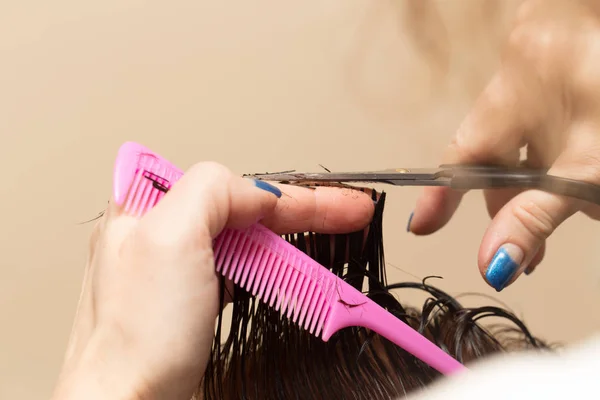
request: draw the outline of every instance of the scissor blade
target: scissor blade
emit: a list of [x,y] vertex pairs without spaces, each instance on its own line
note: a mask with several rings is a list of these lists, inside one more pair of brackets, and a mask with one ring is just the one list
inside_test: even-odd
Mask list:
[[435,185],[434,181],[439,177],[442,170],[438,169],[391,169],[387,170],[365,172],[319,173],[301,173],[291,172],[287,173],[259,174],[250,175],[255,179],[286,182],[302,182],[306,181],[323,182],[378,182],[399,185],[419,185],[424,184]]

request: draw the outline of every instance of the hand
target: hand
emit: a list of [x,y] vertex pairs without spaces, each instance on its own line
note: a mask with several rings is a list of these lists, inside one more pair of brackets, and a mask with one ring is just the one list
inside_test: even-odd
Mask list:
[[313,231],[326,233],[347,232],[363,229],[371,220],[374,207],[370,195],[349,189],[319,188],[314,190],[292,186],[276,187],[235,176],[221,165],[202,162],[190,169],[157,206],[140,219],[126,216],[118,206],[111,204],[94,231],[80,300],[62,371],[56,389],[54,399],[190,399],[202,377],[209,357],[219,305],[219,287],[213,259],[212,240],[226,227],[246,228],[259,220],[278,233]]
[[[527,145],[527,157],[525,164],[531,167],[550,167],[548,174],[600,184],[600,7],[592,1],[532,0],[524,2],[519,11],[515,27],[510,35],[501,68],[488,85],[458,130],[444,157],[445,163],[494,163],[516,166],[520,160],[520,148]],[[561,223],[580,210],[596,220],[600,217],[599,207],[581,201],[533,190],[522,192],[502,189],[484,191],[488,211],[493,220],[483,238],[478,257],[479,270],[489,284],[499,291],[513,282],[523,272],[530,273],[543,258],[546,240]],[[448,222],[458,207],[463,194],[443,188],[428,188],[419,200],[409,228],[414,234],[428,234],[438,230]]]

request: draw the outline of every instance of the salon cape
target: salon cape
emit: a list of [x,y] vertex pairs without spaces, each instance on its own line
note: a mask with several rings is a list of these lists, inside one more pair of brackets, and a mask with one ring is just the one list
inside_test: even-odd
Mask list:
[[600,334],[592,339],[551,354],[508,354],[492,358],[472,365],[469,370],[456,376],[443,380],[415,396],[408,399],[412,400],[493,400],[497,399],[512,400],[559,399],[563,400],[588,399],[600,399]]

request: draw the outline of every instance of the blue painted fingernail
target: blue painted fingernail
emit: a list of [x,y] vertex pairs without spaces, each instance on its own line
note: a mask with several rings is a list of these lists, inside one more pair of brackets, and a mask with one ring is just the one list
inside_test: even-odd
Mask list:
[[408,232],[412,231],[410,229],[412,220],[414,216],[414,211],[410,214],[407,224],[406,231]]
[[276,187],[272,185],[265,181],[255,179],[254,182],[256,187],[271,193],[275,195],[275,196],[279,198],[282,196],[282,192]]
[[523,259],[523,251],[518,246],[511,244],[506,244],[500,247],[489,264],[485,275],[486,279],[491,286],[495,288],[498,292],[504,289],[517,272]]

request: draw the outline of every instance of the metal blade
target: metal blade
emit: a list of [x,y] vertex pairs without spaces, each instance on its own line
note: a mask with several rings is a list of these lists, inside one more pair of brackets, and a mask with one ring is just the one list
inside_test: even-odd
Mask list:
[[329,173],[330,172],[316,173],[300,173],[293,172],[277,173],[257,174],[247,175],[253,178],[263,180],[287,182],[300,182],[304,181],[323,182],[379,182],[400,185],[413,185],[430,184],[442,175],[443,170],[437,169],[410,169],[398,168],[378,171]]

